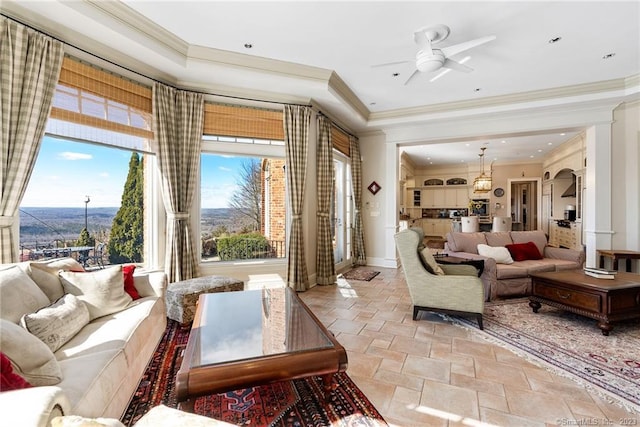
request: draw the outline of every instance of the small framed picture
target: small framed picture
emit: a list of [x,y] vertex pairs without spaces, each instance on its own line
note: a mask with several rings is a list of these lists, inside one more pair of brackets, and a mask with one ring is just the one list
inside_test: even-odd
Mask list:
[[376,195],[381,189],[381,187],[377,182],[373,181],[368,187],[368,190],[374,195]]

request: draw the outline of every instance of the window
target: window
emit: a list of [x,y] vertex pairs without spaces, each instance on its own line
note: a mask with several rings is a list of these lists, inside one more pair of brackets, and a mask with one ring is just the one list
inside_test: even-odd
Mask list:
[[203,145],[204,151],[201,156],[200,214],[201,257],[203,262],[239,262],[251,260],[267,260],[280,259],[286,257],[286,171],[283,145],[277,141],[251,140],[207,136]]
[[[108,263],[110,258],[107,250],[100,254],[98,249],[111,246],[111,257],[114,263],[131,261],[140,262],[143,254],[142,206],[131,201],[135,199],[141,203],[140,197],[133,196],[133,192],[143,192],[144,181],[136,188],[124,189],[131,168],[137,169],[143,162],[143,156],[135,155],[137,161],[132,162],[134,152],[93,143],[85,143],[47,135],[43,140],[39,154],[20,208],[20,251],[22,260],[66,256],[73,256],[89,268],[96,267],[98,263],[97,256],[102,255],[103,263]],[[124,215],[125,220],[113,223],[123,202],[127,207],[138,211]],[[123,238],[125,248],[118,244],[118,234]],[[128,257],[135,252],[138,257]],[[142,179],[141,170],[137,178]],[[83,236],[85,227],[88,233]]]

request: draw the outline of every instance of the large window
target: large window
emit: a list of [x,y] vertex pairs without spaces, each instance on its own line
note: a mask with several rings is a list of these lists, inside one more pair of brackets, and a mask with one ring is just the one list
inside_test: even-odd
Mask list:
[[73,256],[88,267],[95,267],[110,262],[142,262],[143,224],[142,218],[143,166],[143,156],[131,151],[97,144],[79,142],[47,135],[43,140],[39,154],[20,208],[20,241],[21,259],[36,259],[60,256]]
[[201,158],[200,218],[201,256],[204,262],[239,262],[251,260],[271,260],[286,257],[286,169],[284,159],[284,146],[283,141],[245,138],[205,136]]

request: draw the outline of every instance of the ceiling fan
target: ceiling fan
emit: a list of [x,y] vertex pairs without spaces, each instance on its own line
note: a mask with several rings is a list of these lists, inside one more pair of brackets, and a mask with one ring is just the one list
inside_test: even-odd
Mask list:
[[[404,83],[406,86],[419,72],[433,72],[445,67],[445,69],[430,80],[432,82],[453,69],[453,70],[470,73],[473,69],[463,64],[471,57],[467,57],[459,61],[453,60],[449,57],[488,42],[494,40],[496,36],[489,36],[476,39],[450,46],[441,49],[433,48],[432,45],[442,42],[449,36],[450,31],[449,27],[442,25],[436,25],[418,29],[414,33],[414,41],[420,48],[416,55],[416,69]],[[399,62],[387,63],[374,66],[375,67],[399,64],[408,62],[410,61],[401,61]]]

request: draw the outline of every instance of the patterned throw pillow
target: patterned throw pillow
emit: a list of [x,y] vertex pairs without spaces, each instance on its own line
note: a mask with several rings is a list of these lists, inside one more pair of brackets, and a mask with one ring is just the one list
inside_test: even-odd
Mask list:
[[54,352],[56,351],[72,338],[85,326],[89,323],[89,312],[85,304],[72,294],[67,294],[47,307],[41,309],[34,313],[24,315],[21,319],[21,325],[28,331],[40,339]]

